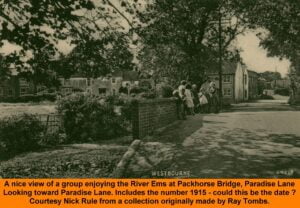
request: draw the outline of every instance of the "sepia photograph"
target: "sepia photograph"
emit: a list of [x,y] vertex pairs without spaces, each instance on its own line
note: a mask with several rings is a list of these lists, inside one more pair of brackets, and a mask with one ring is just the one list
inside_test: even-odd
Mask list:
[[300,178],[300,0],[0,0],[0,178],[153,178],[208,178],[275,179]]

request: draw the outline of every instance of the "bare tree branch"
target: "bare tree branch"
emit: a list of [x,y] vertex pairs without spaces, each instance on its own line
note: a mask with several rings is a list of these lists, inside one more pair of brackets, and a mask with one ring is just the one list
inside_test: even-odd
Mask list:
[[110,0],[106,0],[108,4],[116,10],[127,22],[131,28],[135,28],[134,27],[132,23],[119,9],[113,4],[112,4]]

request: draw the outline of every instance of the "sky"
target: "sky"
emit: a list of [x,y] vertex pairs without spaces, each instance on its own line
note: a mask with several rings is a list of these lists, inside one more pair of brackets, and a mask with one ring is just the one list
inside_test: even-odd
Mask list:
[[236,45],[242,49],[241,55],[243,59],[243,60],[248,67],[250,69],[257,72],[271,71],[275,72],[275,71],[279,72],[283,77],[287,74],[290,64],[289,60],[284,59],[282,60],[276,57],[267,57],[267,51],[258,45],[260,41],[258,37],[256,37],[256,32],[254,31],[249,31],[242,35],[238,36],[237,38]]

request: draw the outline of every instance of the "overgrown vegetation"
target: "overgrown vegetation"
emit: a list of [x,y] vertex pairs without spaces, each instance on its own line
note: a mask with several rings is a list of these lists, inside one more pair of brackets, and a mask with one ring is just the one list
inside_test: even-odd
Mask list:
[[89,148],[82,145],[80,146],[72,147],[72,146],[39,152],[30,153],[16,157],[7,161],[2,161],[0,164],[0,176],[4,178],[93,178],[98,177],[100,178],[109,177],[112,172],[113,171],[127,149],[127,146],[114,146],[104,147],[99,145],[94,148]]
[[108,103],[106,99],[99,100],[96,96],[77,94],[66,97],[59,101],[58,106],[58,112],[63,115],[63,123],[65,131],[68,141],[73,143],[78,142],[97,141],[110,139],[125,135],[128,133],[128,118],[121,113],[121,116],[116,112],[114,106],[110,102],[116,102],[110,98],[109,101]]
[[37,118],[33,115],[27,114],[19,115],[4,118],[0,120],[0,158],[5,158],[17,154],[28,151],[37,150],[40,146],[40,142],[42,138],[45,128]]

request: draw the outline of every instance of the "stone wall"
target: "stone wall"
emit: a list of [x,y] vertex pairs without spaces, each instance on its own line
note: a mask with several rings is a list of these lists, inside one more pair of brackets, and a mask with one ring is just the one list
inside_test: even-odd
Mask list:
[[176,101],[172,98],[160,98],[162,99],[144,100],[138,100],[133,103],[133,118],[132,122],[133,126],[133,137],[136,139],[140,139],[144,137],[153,133],[156,129],[164,127],[168,125],[177,120],[177,110]]

